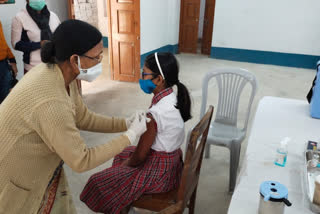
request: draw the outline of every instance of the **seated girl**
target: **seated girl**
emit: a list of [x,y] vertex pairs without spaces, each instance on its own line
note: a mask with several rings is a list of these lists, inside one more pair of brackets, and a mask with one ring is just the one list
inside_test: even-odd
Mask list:
[[[139,198],[143,194],[158,193],[167,192],[178,187],[183,167],[181,145],[184,143],[185,133],[184,123],[191,118],[190,110],[191,106],[190,98],[188,90],[179,80],[179,69],[177,59],[170,53],[156,53],[148,56],[143,67],[142,78],[139,82],[142,90],[147,94],[154,93],[151,105],[148,111],[148,116],[151,120],[147,124],[147,130],[141,137],[137,146],[132,146],[128,147],[121,153],[115,157],[112,167],[97,173],[91,176],[81,194],[80,198],[92,211],[114,214],[126,212],[131,203]],[[172,88],[176,84],[178,91],[177,97]]]

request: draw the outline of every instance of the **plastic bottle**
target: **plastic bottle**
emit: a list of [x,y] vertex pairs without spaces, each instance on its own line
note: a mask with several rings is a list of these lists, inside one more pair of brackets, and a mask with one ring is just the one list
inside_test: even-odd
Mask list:
[[274,164],[279,166],[284,167],[286,163],[287,159],[288,150],[287,149],[287,145],[290,140],[290,138],[286,137],[280,142],[280,146],[277,149],[276,156],[276,160],[275,158]]

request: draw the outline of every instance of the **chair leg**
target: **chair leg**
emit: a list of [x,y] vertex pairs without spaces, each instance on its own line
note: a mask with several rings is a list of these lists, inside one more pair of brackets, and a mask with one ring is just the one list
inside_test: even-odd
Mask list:
[[206,159],[210,158],[210,144],[207,143],[205,149],[205,158],[208,158]]
[[194,214],[195,206],[196,199],[197,187],[196,187],[190,199],[189,206],[189,214]]
[[234,143],[231,145],[230,152],[230,166],[229,183],[229,192],[233,192],[235,187],[237,175],[237,171],[239,164],[240,153],[241,145],[240,143]]

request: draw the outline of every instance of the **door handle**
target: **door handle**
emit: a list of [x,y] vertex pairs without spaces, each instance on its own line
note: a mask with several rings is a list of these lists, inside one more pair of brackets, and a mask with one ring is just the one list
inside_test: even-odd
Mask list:
[[141,39],[140,38],[140,36],[137,36],[137,40]]

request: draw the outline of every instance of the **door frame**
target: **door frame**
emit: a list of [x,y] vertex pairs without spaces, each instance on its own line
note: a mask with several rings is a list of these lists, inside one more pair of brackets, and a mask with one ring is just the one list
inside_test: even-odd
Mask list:
[[180,3],[180,13],[179,28],[179,36],[178,49],[177,53],[180,54],[180,43],[182,39],[182,26],[183,12],[184,0],[181,0]]
[[68,18],[71,19],[75,19],[74,3],[74,0],[68,0]]
[[[71,19],[75,19],[75,13],[74,4],[74,0],[68,0],[68,18]],[[81,80],[76,79],[77,86],[80,94],[82,97],[82,87]]]
[[114,71],[113,54],[113,50],[112,33],[112,28],[111,11],[111,1],[109,0],[105,0],[103,1],[107,1],[107,11],[108,29],[108,48],[109,56],[110,72],[110,76],[111,80],[114,80]]

